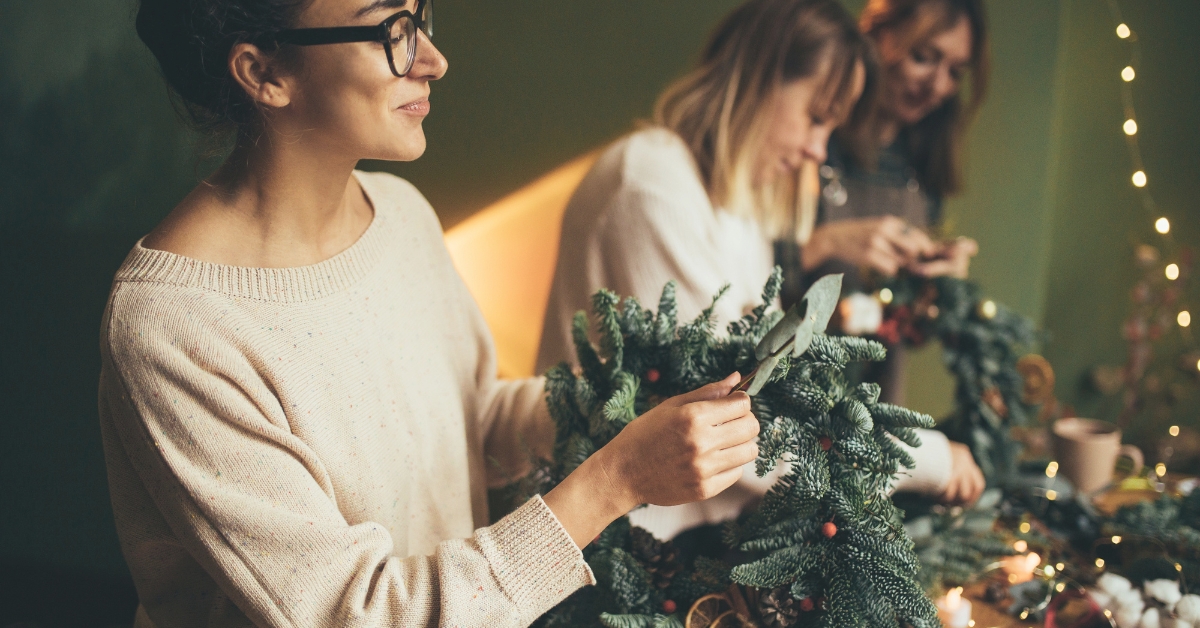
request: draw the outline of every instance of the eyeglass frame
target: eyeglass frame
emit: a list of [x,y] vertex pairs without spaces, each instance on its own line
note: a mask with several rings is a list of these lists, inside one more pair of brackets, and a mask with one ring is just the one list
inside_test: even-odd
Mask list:
[[[302,28],[278,31],[270,37],[275,44],[287,44],[305,46],[345,43],[376,42],[384,44],[390,70],[398,78],[402,78],[410,72],[415,61],[419,32],[425,32],[428,39],[432,40],[432,23],[428,24],[420,16],[433,0],[418,0],[415,13],[408,10],[401,11],[390,16],[377,25],[371,26],[353,26]],[[403,72],[397,72],[390,32],[394,24],[401,19],[410,19],[415,27],[413,42],[408,48],[405,68]]]

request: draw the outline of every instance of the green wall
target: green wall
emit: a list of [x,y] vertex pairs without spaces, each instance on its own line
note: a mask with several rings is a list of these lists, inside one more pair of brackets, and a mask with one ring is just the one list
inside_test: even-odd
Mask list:
[[[37,3],[0,2],[0,295],[0,420],[5,433],[0,442],[0,565],[34,562],[99,573],[124,573],[107,501],[95,406],[98,322],[111,275],[136,237],[150,228],[211,166],[194,157],[193,138],[177,121],[149,56],[133,37],[130,0],[45,0]],[[1124,358],[1117,330],[1132,279],[1131,236],[1151,237],[1128,182],[1129,169],[1121,135],[1116,72],[1124,61],[1104,4],[1098,0],[991,0],[996,72],[991,96],[970,136],[968,191],[948,205],[957,231],[978,238],[983,247],[974,272],[994,297],[1043,322],[1054,338],[1046,351],[1061,371],[1064,397],[1086,404],[1074,385],[1090,365]],[[519,5],[441,0],[436,40],[450,60],[450,73],[434,87],[427,156],[412,164],[377,165],[409,177],[428,195],[447,226],[566,160],[604,143],[647,116],[657,91],[685,69],[731,0],[670,0],[633,6],[539,0]],[[1144,146],[1154,193],[1176,218],[1178,238],[1195,243],[1198,233],[1197,69],[1200,5],[1189,0],[1146,0],[1128,8],[1127,21],[1142,34],[1146,60],[1138,82]],[[914,406],[939,413],[947,407],[949,386],[933,351],[919,356],[910,398]]]

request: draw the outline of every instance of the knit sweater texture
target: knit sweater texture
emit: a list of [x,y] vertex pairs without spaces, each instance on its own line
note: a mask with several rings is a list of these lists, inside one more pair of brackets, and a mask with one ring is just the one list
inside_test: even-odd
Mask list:
[[494,349],[483,318],[450,262],[436,216],[423,196],[408,183],[391,175],[354,173],[374,208],[374,219],[360,239],[344,252],[315,265],[290,268],[247,268],[214,264],[136,245],[116,275],[103,323],[99,404],[111,495],[121,544],[140,596],[139,627],[224,627],[525,626],[574,591],[595,581],[581,553],[539,496],[489,527],[485,488],[523,473],[529,452],[545,453],[553,436],[540,379],[510,382],[496,380]]
[[[725,284],[730,288],[713,311],[719,331],[761,302],[761,292],[774,267],[773,243],[754,220],[738,216],[714,206],[688,147],[676,133],[658,126],[629,134],[606,149],[572,196],[565,210],[560,248],[539,349],[538,373],[562,361],[575,362],[570,323],[575,312],[590,309],[590,295],[604,287],[621,296],[632,296],[648,306],[656,305],[663,286],[670,280],[676,281],[679,319],[688,321],[710,305],[713,295]],[[665,540],[688,528],[734,519],[748,505],[758,501],[787,467],[762,478],[755,477],[753,463],[746,466],[742,480],[718,496],[702,502],[669,507],[652,506],[631,512],[633,522]],[[923,447],[912,451],[918,467],[899,476],[895,490],[936,494],[950,481],[951,454],[948,439],[938,431],[919,430]]]

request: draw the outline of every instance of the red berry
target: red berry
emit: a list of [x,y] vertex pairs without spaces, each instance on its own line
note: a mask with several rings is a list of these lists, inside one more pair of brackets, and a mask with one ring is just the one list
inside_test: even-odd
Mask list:
[[832,446],[832,442],[830,438],[825,436],[821,436],[819,440],[820,447],[825,451],[829,451]]
[[654,383],[660,380],[661,375],[658,369],[650,368],[646,374],[646,378],[650,383]]
[[821,531],[826,538],[831,539],[837,534],[838,530],[837,526],[832,522],[827,522],[823,524]]
[[801,610],[805,612],[809,612],[813,610],[815,606],[814,601],[810,598],[806,598],[801,600],[799,604]]
[[677,609],[677,605],[675,601],[670,599],[666,599],[662,604],[663,612],[670,614],[670,613],[674,613]]

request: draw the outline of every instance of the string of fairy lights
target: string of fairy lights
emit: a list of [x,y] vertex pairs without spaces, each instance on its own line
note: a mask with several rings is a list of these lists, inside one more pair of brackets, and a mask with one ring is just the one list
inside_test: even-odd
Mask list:
[[[1171,257],[1180,257],[1181,248],[1174,238],[1171,220],[1157,204],[1148,186],[1149,180],[1141,152],[1138,136],[1139,128],[1134,99],[1133,87],[1141,65],[1141,50],[1137,34],[1124,20],[1117,0],[1107,1],[1113,19],[1117,24],[1115,31],[1116,36],[1128,45],[1129,61],[1120,71],[1120,86],[1125,119],[1121,126],[1130,154],[1133,171],[1130,181],[1139,193],[1144,211],[1153,222],[1154,229]],[[1192,322],[1192,315],[1183,299],[1175,318],[1182,337],[1191,345],[1193,340],[1189,329]],[[1182,274],[1181,264],[1168,260],[1162,271],[1168,282],[1180,281]],[[1167,472],[1164,462],[1158,462],[1154,469],[1157,476],[1161,477]],[[1179,436],[1179,426],[1171,425],[1167,433],[1172,437]],[[1200,371],[1200,358],[1194,366]]]
[[[1137,34],[1124,21],[1117,0],[1108,0],[1108,5],[1113,18],[1117,24],[1115,31],[1117,37],[1128,44],[1130,56],[1128,63],[1120,72],[1122,99],[1125,119],[1122,126],[1134,171],[1131,176],[1131,182],[1139,191],[1144,209],[1153,221],[1154,228],[1173,253],[1178,254],[1180,248],[1174,239],[1171,221],[1158,206],[1148,186],[1149,180],[1141,153],[1138,137],[1139,129],[1134,101],[1133,86],[1140,67],[1141,51]],[[1166,279],[1173,282],[1181,278],[1181,269],[1178,263],[1170,261],[1163,270]],[[1192,319],[1190,311],[1183,306],[1176,316],[1176,323],[1185,330],[1190,327]],[[1200,370],[1200,360],[1195,367]]]

